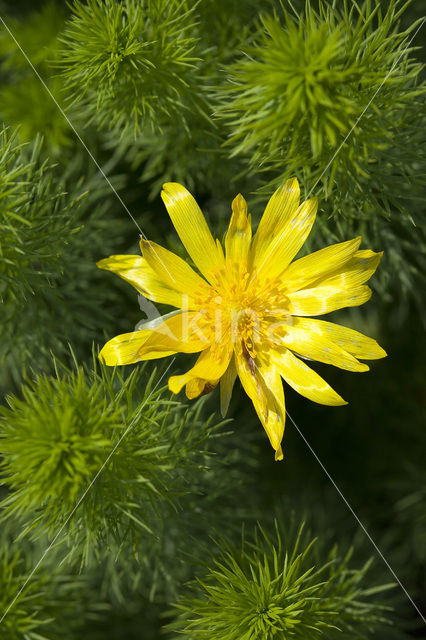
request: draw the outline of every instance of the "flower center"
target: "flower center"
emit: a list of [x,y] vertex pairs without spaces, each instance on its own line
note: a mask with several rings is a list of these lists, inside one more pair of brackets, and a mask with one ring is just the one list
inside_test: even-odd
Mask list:
[[207,285],[195,293],[195,301],[201,315],[198,325],[211,342],[219,343],[230,342],[249,354],[254,359],[258,350],[266,347],[274,338],[274,333],[288,316],[288,301],[284,293],[284,288],[278,280],[270,281],[263,279],[259,281],[238,264],[229,261],[226,266],[216,270],[210,274],[211,285]]

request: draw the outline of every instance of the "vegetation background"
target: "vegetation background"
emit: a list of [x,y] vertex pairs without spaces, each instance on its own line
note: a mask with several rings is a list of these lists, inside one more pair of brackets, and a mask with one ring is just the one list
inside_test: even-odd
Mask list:
[[[426,121],[424,69],[425,35],[421,2],[261,0],[88,0],[84,2],[0,0],[0,258],[0,386],[4,398],[0,410],[1,533],[0,566],[0,637],[9,640],[175,638],[217,640],[425,638],[426,586],[426,474],[424,460],[424,314]],[[256,222],[272,189],[296,174],[306,195],[312,189],[320,199],[320,216],[305,251],[362,234],[364,247],[386,251],[373,285],[376,294],[366,307],[336,314],[336,319],[377,338],[390,355],[362,376],[317,366],[350,403],[340,410],[315,405],[287,389],[288,419],[284,463],[276,463],[248,399],[236,388],[228,421],[219,420],[217,393],[191,404],[164,389],[168,363],[149,363],[113,372],[98,365],[96,353],[105,340],[136,325],[143,315],[132,287],[95,267],[97,261],[113,253],[136,253],[139,233],[132,216],[148,238],[182,252],[159,196],[162,181],[180,181],[195,194],[218,238],[225,232],[233,196],[244,193]],[[342,499],[341,491],[413,599],[409,600]]]

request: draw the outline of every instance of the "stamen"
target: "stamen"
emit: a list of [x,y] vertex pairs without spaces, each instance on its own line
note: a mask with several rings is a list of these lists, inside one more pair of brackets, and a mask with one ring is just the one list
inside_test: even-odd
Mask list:
[[[267,348],[271,340],[268,330],[272,325],[275,333],[275,325],[288,316],[289,301],[285,295],[285,285],[277,279],[260,281],[247,272],[246,266],[227,259],[226,265],[209,272],[210,285],[205,285],[195,292],[194,299],[202,315],[199,325],[212,336],[212,343],[223,345],[225,338],[235,343],[243,344],[246,353],[254,361],[257,352],[262,348]],[[214,357],[220,358],[220,352],[213,350]]]

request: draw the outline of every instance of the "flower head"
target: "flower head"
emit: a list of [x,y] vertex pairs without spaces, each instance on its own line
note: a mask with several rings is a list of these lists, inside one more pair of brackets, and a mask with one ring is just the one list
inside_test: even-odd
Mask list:
[[281,446],[285,422],[285,406],[282,379],[304,396],[320,404],[339,405],[347,404],[326,382],[300,358],[306,358],[330,364],[352,371],[366,371],[369,367],[358,360],[382,358],[387,354],[375,341],[354,330],[311,317],[346,307],[361,305],[371,297],[371,289],[364,284],[376,270],[382,254],[367,250],[359,251],[360,237],[328,247],[292,262],[305,241],[314,223],[318,199],[312,198],[300,204],[300,191],[297,179],[292,178],[270,198],[254,237],[245,199],[239,194],[233,201],[231,218],[223,245],[212,236],[202,212],[191,194],[179,183],[165,183],[161,196],[182,242],[200,273],[176,255],[155,243],[141,240],[142,256],[118,255],[100,261],[97,266],[114,272],[129,282],[144,296],[154,301],[175,306],[177,311],[141,325],[138,330],[115,337],[103,347],[99,357],[108,365],[122,365],[179,353],[201,353],[189,372],[169,378],[169,388],[176,394],[184,387],[190,399],[212,390],[220,383],[221,409],[225,416],[237,375],[254,406],[278,459],[283,457]]

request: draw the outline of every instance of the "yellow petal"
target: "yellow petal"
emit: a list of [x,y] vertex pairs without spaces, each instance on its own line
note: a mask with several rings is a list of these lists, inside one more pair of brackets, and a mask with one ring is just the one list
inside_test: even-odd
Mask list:
[[326,287],[335,287],[341,290],[360,287],[369,280],[376,270],[382,257],[383,252],[376,253],[370,250],[364,250],[356,252],[352,258],[340,269],[328,274],[324,278],[320,278],[309,286],[313,287],[315,286]]
[[348,290],[334,286],[318,286],[314,288],[304,289],[287,295],[290,305],[290,313],[293,315],[306,316],[312,316],[325,314],[335,310],[347,307],[358,306],[365,303],[370,299],[372,292],[369,287],[364,285],[356,288],[352,288]]
[[232,201],[232,214],[225,240],[226,258],[241,265],[246,263],[251,241],[252,234],[251,223],[251,217],[247,213],[247,204],[241,193]]
[[279,344],[284,346],[301,356],[338,367],[347,370],[360,372],[369,370],[368,365],[361,363],[352,355],[333,342],[327,337],[317,332],[313,332],[309,330],[309,320],[306,324],[304,318],[291,317],[289,324],[285,327],[286,331]]
[[[142,346],[150,336],[151,330],[141,330],[119,335],[113,338],[106,343],[99,354],[99,359],[105,364],[109,366],[132,364],[139,361],[138,353]],[[162,356],[172,355],[174,351],[162,353]]]
[[220,347],[214,344],[214,347],[207,349],[201,353],[194,366],[189,371],[184,374],[170,377],[168,382],[169,388],[173,393],[179,393],[183,387],[193,379],[200,379],[206,381],[217,381],[225,372],[228,366],[231,356],[231,348],[227,345]]
[[192,195],[181,185],[177,183],[164,183],[161,195],[171,219],[182,242],[192,259],[202,274],[209,280],[209,272],[213,271],[224,264],[223,250],[214,241],[202,212]]
[[365,359],[378,359],[387,356],[386,351],[373,339],[366,336],[359,332],[349,328],[326,321],[309,318],[299,318],[293,317],[293,321],[297,320],[298,326],[311,333],[327,339],[358,358]]
[[233,387],[237,376],[237,374],[234,357],[232,357],[227,369],[223,375],[220,380],[220,399],[221,413],[222,417],[226,416],[229,406],[232,394]]
[[178,352],[187,353],[195,353],[207,348],[209,344],[196,325],[196,321],[199,316],[198,312],[184,312],[173,315],[167,315],[165,320],[159,324],[155,328],[145,329],[124,334],[115,337],[106,343],[99,355],[100,359],[110,366],[129,364],[144,360],[149,360],[172,355]]
[[[146,260],[140,256],[132,255],[114,255],[97,262],[99,268],[114,272],[133,286],[143,295],[153,301],[170,305],[176,307],[181,308],[182,300],[182,294],[173,287],[168,285],[163,282],[148,264]],[[186,308],[194,308],[194,303],[191,297],[188,297]]]
[[284,352],[271,351],[271,360],[285,381],[296,390],[300,394],[317,403],[326,405],[335,406],[347,404],[317,373],[288,350]]
[[321,277],[346,265],[358,248],[361,242],[361,236],[352,240],[332,245],[303,257],[291,263],[283,274],[283,280],[288,291],[296,291],[308,285]]
[[195,353],[207,349],[210,343],[210,337],[205,335],[202,330],[198,327],[198,322],[201,316],[199,312],[190,311],[192,312],[183,312],[169,317],[154,329],[150,329],[150,335],[142,345],[137,354],[140,360],[155,359],[153,358],[162,357],[163,352],[167,352]]
[[358,306],[369,300],[372,294],[371,289],[364,284],[374,273],[384,253],[375,253],[369,250],[356,252],[350,260],[340,269],[328,274],[324,277],[312,282],[309,289],[302,289],[287,295],[290,302],[290,312],[294,315],[306,316],[319,315],[346,307]]
[[283,273],[302,246],[309,234],[314,222],[318,205],[318,198],[312,198],[302,203],[293,215],[282,228],[281,232],[273,237],[269,245],[261,253],[255,252],[252,271],[259,277],[272,279]]
[[198,378],[190,378],[186,384],[186,396],[191,400],[199,397],[204,390],[206,386],[206,381],[202,379]]
[[298,181],[295,177],[286,181],[284,185],[276,190],[267,204],[253,240],[252,254],[253,258],[253,269],[261,264],[266,251],[270,245],[272,240],[279,238],[287,224],[294,216],[299,206],[300,190]]
[[237,352],[235,357],[237,372],[244,389],[252,401],[258,416],[276,453],[274,458],[280,461],[283,457],[281,445],[285,424],[285,407],[283,387],[278,371],[272,366],[262,362],[257,358],[255,362],[248,354]]
[[[207,283],[183,260],[179,256],[155,243],[141,239],[140,245],[143,256],[149,265],[157,275],[159,279],[172,288],[176,289],[191,298],[195,292],[207,286]],[[185,308],[185,302],[180,306]]]

